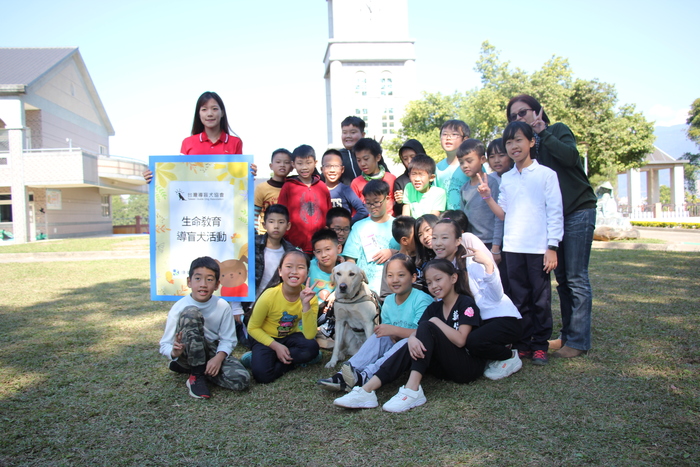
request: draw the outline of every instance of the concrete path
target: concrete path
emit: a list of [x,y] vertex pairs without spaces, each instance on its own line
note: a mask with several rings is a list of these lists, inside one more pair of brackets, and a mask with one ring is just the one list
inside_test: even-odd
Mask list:
[[625,243],[613,242],[593,241],[593,249],[630,249],[639,250],[672,251],[700,252],[700,230],[690,229],[645,228],[635,227],[640,233],[640,239],[658,239],[667,242],[663,244],[647,243]]

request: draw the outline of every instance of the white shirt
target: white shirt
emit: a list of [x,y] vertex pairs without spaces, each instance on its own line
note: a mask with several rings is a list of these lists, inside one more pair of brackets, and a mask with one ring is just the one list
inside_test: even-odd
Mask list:
[[535,254],[545,254],[548,245],[557,246],[563,237],[563,210],[561,193],[556,172],[534,160],[530,166],[524,168],[521,173],[516,166],[502,176],[498,203],[505,212],[503,250],[509,252]]
[[174,303],[167,317],[164,334],[160,342],[160,353],[166,357],[171,358],[177,325],[180,314],[184,309],[190,306],[196,306],[200,311],[204,319],[204,338],[211,342],[219,341],[217,352],[222,351],[229,355],[237,343],[234,318],[229,303],[220,297],[214,295],[206,303],[198,302],[189,295]]

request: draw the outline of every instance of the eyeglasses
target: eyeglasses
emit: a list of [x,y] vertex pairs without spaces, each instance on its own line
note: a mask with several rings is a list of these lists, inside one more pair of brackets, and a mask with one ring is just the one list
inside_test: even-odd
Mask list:
[[337,233],[337,234],[344,233],[349,233],[351,229],[350,227],[345,227],[343,228],[339,227],[335,227],[331,229]]
[[368,208],[375,208],[379,207],[386,201],[388,197],[386,197],[380,201],[372,203],[364,203],[364,205]]
[[324,165],[321,167],[325,168],[338,170],[339,169],[343,166],[340,165]]
[[518,117],[523,118],[526,114],[528,111],[532,111],[534,109],[522,109],[516,113],[511,113],[509,117],[509,121],[515,121]]
[[441,138],[446,139],[451,139],[464,138],[464,135],[456,133],[442,133],[440,136]]

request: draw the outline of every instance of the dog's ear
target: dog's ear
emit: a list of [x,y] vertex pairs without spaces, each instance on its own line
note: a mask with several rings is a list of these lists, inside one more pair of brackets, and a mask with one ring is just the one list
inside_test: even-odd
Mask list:
[[368,284],[368,279],[364,270],[362,268],[361,270],[362,280],[363,282]]

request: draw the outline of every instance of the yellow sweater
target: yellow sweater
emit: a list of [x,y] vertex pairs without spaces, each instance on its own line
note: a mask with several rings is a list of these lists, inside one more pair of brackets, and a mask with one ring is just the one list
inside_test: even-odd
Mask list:
[[309,311],[302,313],[302,304],[301,299],[291,302],[287,301],[282,291],[282,284],[264,291],[256,302],[248,324],[248,332],[256,341],[268,346],[276,339],[283,338],[295,332],[302,332],[307,339],[312,339],[316,336],[317,330],[318,301],[315,295],[311,300]]

